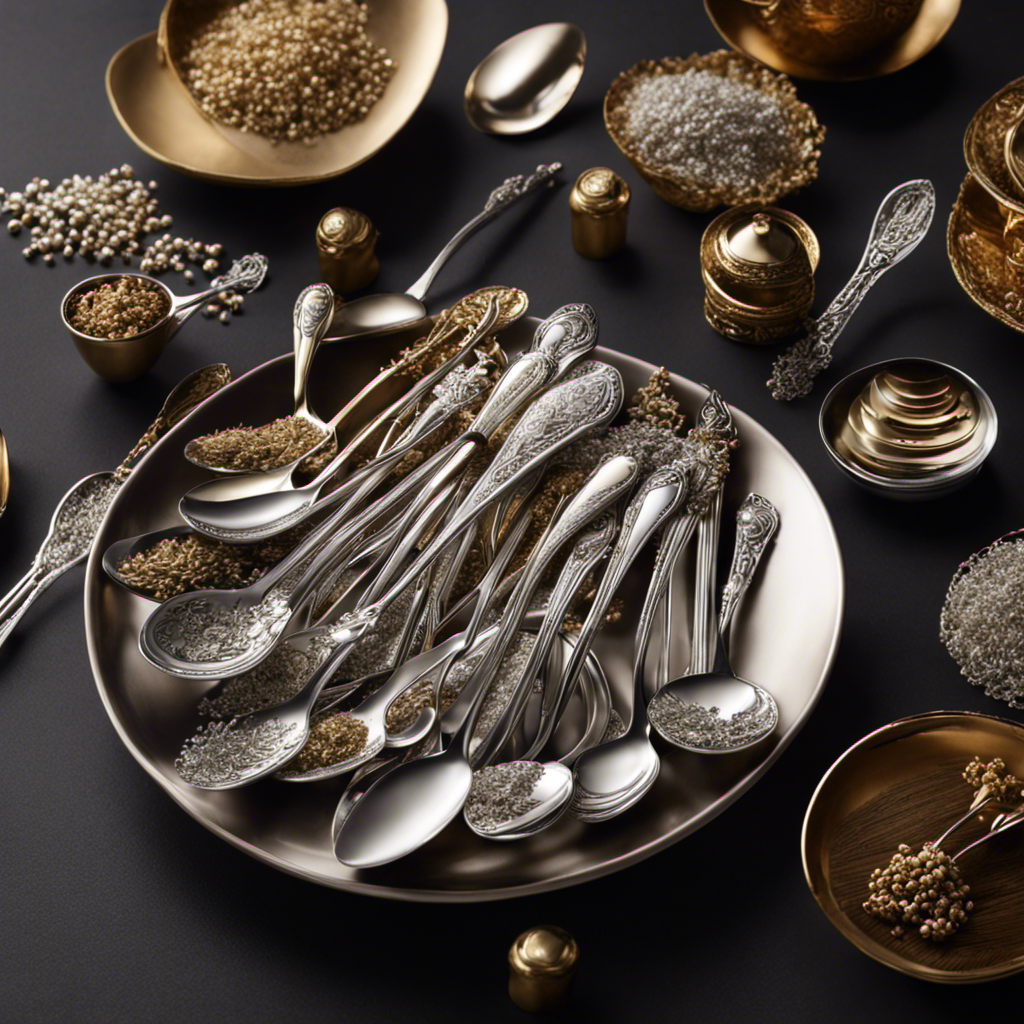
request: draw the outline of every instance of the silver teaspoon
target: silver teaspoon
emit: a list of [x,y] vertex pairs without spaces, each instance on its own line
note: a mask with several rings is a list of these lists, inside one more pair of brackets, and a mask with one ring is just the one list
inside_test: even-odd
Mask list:
[[888,194],[877,211],[864,253],[854,275],[821,316],[809,324],[806,335],[788,348],[776,359],[768,385],[774,398],[787,401],[807,395],[811,391],[816,376],[831,363],[833,346],[868,291],[879,278],[913,251],[928,231],[935,209],[935,194],[933,184],[925,178],[904,183]]
[[[648,716],[656,731],[669,743],[693,752],[709,754],[729,753],[748,748],[761,741],[775,729],[778,721],[778,709],[774,699],[764,688],[736,676],[730,668],[723,639],[739,601],[751,581],[763,554],[778,527],[779,515],[774,506],[760,495],[750,494],[737,512],[737,533],[732,565],[723,596],[716,637],[716,656],[711,670],[685,676],[666,684],[648,705]],[[694,664],[703,667],[703,662],[693,653]]]
[[338,304],[326,341],[330,342],[380,333],[419,322],[428,315],[423,301],[434,278],[446,261],[466,240],[524,196],[552,183],[562,165],[557,161],[549,165],[540,165],[528,176],[518,175],[508,178],[490,194],[483,210],[457,232],[417,281],[410,286],[405,293],[375,294]]

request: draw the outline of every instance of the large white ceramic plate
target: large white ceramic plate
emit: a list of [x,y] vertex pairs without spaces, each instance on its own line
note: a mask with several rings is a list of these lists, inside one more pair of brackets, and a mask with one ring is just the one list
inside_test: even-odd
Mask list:
[[[178,497],[206,475],[182,457],[183,444],[195,435],[239,422],[259,423],[290,412],[292,361],[287,355],[259,367],[215,395],[153,448],[118,494],[101,529],[86,572],[85,611],[89,653],[99,692],[117,733],[140,764],[178,804],[210,830],[247,853],[279,869],[322,884],[379,896],[411,900],[472,901],[502,898],[569,886],[621,869],[675,843],[721,813],[767,771],[810,716],[828,679],[840,633],[844,594],[841,554],[827,511],[809,479],[782,445],[750,417],[735,409],[742,445],[727,487],[723,547],[732,544],[731,515],[746,494],[754,489],[776,503],[782,518],[776,543],[734,621],[732,655],[738,674],[762,683],[777,697],[782,719],[776,735],[752,752],[710,758],[664,749],[661,776],[643,801],[612,822],[587,826],[567,818],[546,832],[522,843],[490,843],[472,835],[459,819],[418,853],[382,868],[356,872],[337,863],[329,838],[331,815],[345,779],[298,786],[270,779],[236,791],[208,792],[193,789],[179,779],[172,764],[182,742],[195,726],[194,709],[204,685],[171,677],[150,666],[138,652],[137,632],[154,605],[119,588],[103,574],[101,554],[112,541],[176,524]],[[387,338],[329,346],[319,352],[311,396],[315,408],[329,414],[415,335],[406,331]],[[635,618],[629,611],[598,646],[620,708],[630,692],[629,667]],[[596,354],[621,369],[629,394],[646,382],[654,366],[604,348]],[[687,665],[688,604],[684,593],[673,627],[676,672]],[[701,386],[673,375],[673,388],[692,418],[704,399]],[[538,321],[529,317],[502,335],[507,351],[525,348]],[[627,609],[638,607],[644,582],[641,570],[632,579]]]

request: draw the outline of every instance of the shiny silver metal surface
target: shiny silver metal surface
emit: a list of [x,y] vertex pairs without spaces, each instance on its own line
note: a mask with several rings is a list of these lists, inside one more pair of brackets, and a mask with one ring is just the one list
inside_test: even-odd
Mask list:
[[[289,354],[253,370],[198,409],[189,425],[171,432],[138,467],[115,500],[102,527],[87,572],[85,611],[90,658],[102,701],[119,737],[143,768],[173,800],[215,834],[273,867],[324,885],[395,899],[474,902],[561,888],[622,869],[682,839],[721,813],[768,770],[812,713],[831,669],[841,625],[844,587],[840,552],[827,512],[807,476],[779,442],[747,415],[733,409],[745,445],[726,487],[725,509],[735,508],[751,490],[771,494],[787,524],[754,587],[737,610],[731,656],[736,671],[770,688],[781,704],[781,725],[772,738],[748,756],[708,759],[673,750],[664,752],[660,776],[637,811],[609,826],[591,829],[566,817],[542,835],[511,844],[486,843],[455,822],[428,845],[398,863],[368,871],[348,870],[335,859],[330,826],[344,780],[312,786],[286,786],[271,780],[233,791],[206,792],[184,785],[172,767],[182,737],[196,727],[195,704],[208,684],[171,677],[148,665],[137,649],[137,633],[152,604],[121,589],[103,572],[101,553],[112,541],[179,524],[175,506],[182,492],[202,481],[205,474],[180,456],[187,439],[242,420],[258,407],[269,416],[287,414],[291,405],[292,358]],[[322,348],[323,369],[309,385],[316,406],[339,408],[379,367],[418,336],[408,330],[372,342]],[[628,582],[626,615],[594,643],[620,706],[628,699],[632,673],[623,653],[630,650],[643,583],[640,573]],[[630,395],[645,383],[656,367],[605,348],[594,353],[620,369]],[[705,399],[703,387],[673,374],[672,389],[692,419]],[[533,317],[510,327],[502,344],[511,354],[526,348],[539,321]],[[813,576],[802,571],[810,561],[817,567]]]
[[854,274],[823,314],[809,323],[806,336],[789,346],[774,362],[768,385],[774,398],[787,401],[807,395],[813,387],[816,376],[831,364],[834,344],[869,290],[881,276],[911,253],[923,239],[931,223],[935,208],[934,185],[926,179],[908,181],[895,188],[885,197],[876,213],[865,250]]
[[563,22],[539,25],[512,36],[489,53],[471,74],[464,89],[464,109],[470,124],[480,132],[515,135],[530,132],[548,123],[565,107],[576,90],[583,73],[586,56],[585,34],[575,25]]
[[403,293],[387,293],[368,295],[338,305],[325,341],[333,342],[398,330],[422,321],[427,317],[427,311],[423,301],[436,275],[454,252],[479,230],[523,197],[545,186],[551,185],[562,164],[556,161],[548,165],[541,164],[529,175],[516,175],[507,179],[490,193],[483,210],[457,232],[419,278]]

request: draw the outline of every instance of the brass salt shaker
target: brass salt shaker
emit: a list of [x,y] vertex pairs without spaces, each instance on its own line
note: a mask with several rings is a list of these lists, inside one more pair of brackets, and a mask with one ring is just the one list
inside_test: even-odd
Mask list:
[[625,245],[628,211],[631,193],[628,184],[616,173],[605,167],[594,167],[585,171],[579,176],[569,197],[571,220],[572,243],[578,253],[590,259],[605,259]]
[[509,950],[509,995],[520,1009],[533,1013],[541,1013],[558,1007],[567,1000],[580,953],[575,939],[563,929],[551,925],[532,928],[520,934]]
[[316,238],[321,279],[340,295],[348,295],[365,287],[378,275],[379,263],[374,250],[378,233],[369,218],[359,211],[350,208],[338,207],[327,212],[321,219],[316,232]]
[[795,215],[775,207],[746,206],[729,209],[710,223],[701,240],[701,267],[705,290],[705,316],[711,326],[726,337],[749,343],[764,344],[790,337],[798,332],[811,309],[814,295],[814,273],[821,255],[817,239],[807,224]]

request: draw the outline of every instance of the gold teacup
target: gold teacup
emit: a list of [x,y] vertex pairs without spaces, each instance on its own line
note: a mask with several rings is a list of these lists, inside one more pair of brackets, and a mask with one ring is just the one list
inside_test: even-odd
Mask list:
[[870,53],[899,36],[912,25],[924,0],[744,0],[761,9],[759,13],[764,29],[771,37],[780,52],[810,63],[833,64],[848,62]]

